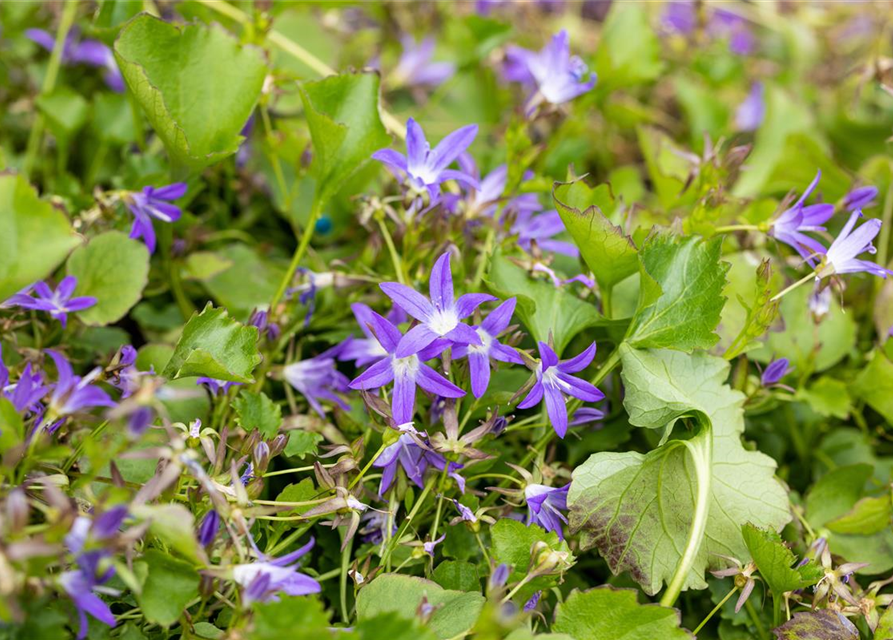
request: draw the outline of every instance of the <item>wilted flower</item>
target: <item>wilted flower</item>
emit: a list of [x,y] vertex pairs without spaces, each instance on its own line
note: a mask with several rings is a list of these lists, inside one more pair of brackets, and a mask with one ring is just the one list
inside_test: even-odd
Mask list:
[[567,409],[565,403],[565,395],[571,396],[586,402],[596,402],[604,399],[604,394],[592,384],[571,375],[585,369],[592,361],[596,352],[595,343],[572,359],[559,362],[558,357],[549,345],[539,341],[540,362],[535,369],[536,382],[524,400],[518,406],[519,410],[530,408],[545,399],[547,413],[557,436],[564,438],[568,425]]
[[347,392],[349,388],[349,379],[336,369],[336,358],[339,354],[340,344],[312,358],[288,365],[284,369],[284,377],[290,385],[303,395],[310,405],[321,417],[325,418],[325,410],[319,400],[327,400],[333,402],[345,410],[349,410],[349,405],[336,394]]
[[873,246],[872,241],[879,232],[882,222],[878,219],[869,219],[857,229],[853,230],[857,220],[862,216],[862,212],[858,210],[852,213],[848,221],[838,236],[828,249],[824,259],[816,271],[817,278],[823,278],[838,274],[861,272],[867,272],[885,278],[893,272],[873,262],[858,259],[855,257],[864,252],[875,254],[877,249]]
[[436,87],[452,77],[455,71],[455,64],[448,62],[431,62],[434,52],[435,40],[429,36],[418,43],[411,36],[405,35],[400,38],[403,50],[397,66],[392,73],[390,79],[395,87],[410,86]]
[[415,192],[420,193],[426,189],[432,202],[436,200],[440,193],[440,184],[451,179],[475,188],[479,186],[475,179],[462,171],[447,168],[473,142],[478,130],[477,125],[468,125],[448,135],[432,150],[420,126],[411,117],[407,123],[407,135],[406,140],[407,156],[391,149],[383,149],[373,153],[372,158],[381,162],[398,175],[404,177]]
[[[98,40],[87,39],[79,40],[76,34],[70,33],[64,43],[60,61],[65,65],[83,64],[94,67],[105,69],[104,79],[108,87],[114,91],[120,93],[124,91],[124,81],[110,48]],[[41,29],[26,29],[25,34],[29,39],[51,53],[55,47],[55,35]]]
[[142,237],[150,253],[154,252],[156,244],[156,237],[153,225],[152,218],[168,223],[173,223],[181,217],[182,213],[180,208],[170,203],[186,195],[187,183],[174,183],[158,188],[148,186],[139,192],[127,192],[124,196],[124,200],[134,217],[130,238],[137,239]]
[[569,482],[565,487],[555,488],[539,484],[528,484],[525,489],[525,497],[528,507],[528,515],[527,522],[528,526],[532,523],[537,524],[547,531],[555,531],[560,539],[564,539],[562,524],[568,522],[565,516],[560,512],[567,510],[567,498],[570,486]]
[[762,386],[767,387],[774,385],[780,381],[789,371],[789,360],[786,358],[780,358],[769,363],[761,376],[761,382]]
[[20,293],[16,294],[7,300],[7,304],[16,305],[22,308],[48,312],[52,318],[59,320],[64,328],[67,323],[67,314],[83,310],[92,307],[97,303],[97,298],[88,296],[80,297],[72,297],[77,285],[77,278],[73,276],[67,276],[59,282],[54,292],[45,282],[39,282],[33,286],[38,298],[32,298],[30,294]]
[[818,171],[815,178],[794,205],[778,216],[770,225],[770,235],[794,248],[810,265],[814,265],[816,257],[826,253],[825,247],[816,240],[808,236],[804,232],[825,231],[824,223],[833,216],[835,208],[832,204],[820,203],[803,207],[803,204],[816,187],[821,177],[821,171]]
[[765,91],[762,83],[756,82],[752,84],[751,89],[744,101],[738,107],[735,114],[735,126],[740,131],[755,131],[759,128],[763,121],[765,116]]
[[392,397],[392,412],[394,421],[399,424],[411,422],[415,411],[416,385],[437,396],[455,398],[464,396],[465,392],[423,362],[439,355],[448,345],[443,341],[436,341],[416,354],[400,358],[394,355],[403,336],[395,326],[377,313],[372,312],[373,332],[377,339],[388,355],[368,368],[348,385],[351,389],[366,390],[380,388],[394,381]]
[[299,565],[293,565],[296,561],[312,549],[315,540],[311,539],[307,544],[295,551],[279,558],[272,559],[262,555],[255,562],[233,565],[232,570],[233,580],[243,587],[243,604],[248,605],[254,602],[278,601],[280,592],[293,596],[305,595],[321,592],[321,586],[316,580],[297,571]]
[[501,304],[487,316],[479,326],[473,327],[480,338],[481,345],[457,345],[453,351],[453,358],[458,359],[468,356],[472,393],[477,398],[481,398],[488,388],[490,377],[490,359],[508,363],[523,364],[523,360],[517,351],[500,343],[496,337],[508,328],[516,305],[516,298],[511,298]]
[[528,86],[533,86],[536,90],[527,103],[527,111],[531,111],[543,100],[554,105],[565,103],[590,90],[595,86],[597,77],[595,73],[589,73],[586,64],[577,56],[570,56],[569,37],[567,31],[562,30],[539,52],[534,52],[515,46],[509,48],[506,54],[507,62],[506,76],[508,80],[520,82]]
[[745,564],[735,558],[717,554],[720,557],[733,563],[732,567],[719,570],[714,570],[710,572],[713,576],[719,578],[734,577],[735,586],[742,590],[735,605],[735,613],[739,612],[751,594],[756,584],[753,574],[757,571],[756,565],[752,562]]
[[481,345],[481,339],[474,329],[460,322],[472,314],[477,307],[484,302],[496,300],[493,295],[478,293],[467,293],[455,300],[449,252],[445,252],[436,261],[431,271],[429,286],[430,300],[403,284],[391,282],[382,283],[380,287],[384,293],[420,323],[401,337],[395,351],[396,357],[403,358],[419,352],[433,343],[439,338],[444,338],[456,344]]

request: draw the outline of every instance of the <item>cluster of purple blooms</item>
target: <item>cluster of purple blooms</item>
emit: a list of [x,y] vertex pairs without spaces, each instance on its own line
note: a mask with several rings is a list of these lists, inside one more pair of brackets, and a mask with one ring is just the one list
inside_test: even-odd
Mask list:
[[[712,8],[706,11],[706,23],[703,30],[709,38],[720,40],[728,40],[729,51],[738,55],[751,55],[756,48],[756,40],[750,25],[746,19],[730,10],[719,8]],[[666,32],[690,36],[695,33],[699,25],[698,4],[693,0],[673,0],[667,4],[662,17],[662,26]]]
[[[61,58],[62,64],[71,65],[81,64],[105,70],[104,77],[107,86],[114,91],[120,93],[124,91],[125,87],[123,78],[114,59],[114,55],[110,48],[98,40],[88,39],[81,40],[76,33],[69,33],[64,43]],[[29,39],[51,53],[55,47],[55,35],[41,29],[29,29],[24,33]]]

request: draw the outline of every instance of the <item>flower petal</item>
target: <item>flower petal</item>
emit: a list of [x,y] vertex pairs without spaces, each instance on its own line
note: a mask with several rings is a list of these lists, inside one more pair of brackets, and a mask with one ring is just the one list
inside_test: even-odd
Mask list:
[[392,301],[403,309],[407,313],[418,320],[424,322],[430,318],[434,311],[433,304],[423,296],[411,288],[402,284],[391,282],[386,282],[379,285],[381,289]]

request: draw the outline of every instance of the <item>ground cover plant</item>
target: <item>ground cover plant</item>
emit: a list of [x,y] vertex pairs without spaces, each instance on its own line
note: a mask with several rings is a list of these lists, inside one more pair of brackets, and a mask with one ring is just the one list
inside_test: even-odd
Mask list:
[[0,5],[0,638],[461,640],[893,639],[893,430],[893,288],[890,227],[893,214],[893,15],[887,2],[635,2],[585,1],[349,2],[67,1]]

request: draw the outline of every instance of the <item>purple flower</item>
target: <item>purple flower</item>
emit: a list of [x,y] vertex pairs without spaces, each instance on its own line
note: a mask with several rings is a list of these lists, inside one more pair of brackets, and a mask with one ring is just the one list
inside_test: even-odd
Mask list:
[[604,419],[605,413],[601,410],[593,408],[582,407],[574,412],[569,423],[569,426],[576,426],[590,424]]
[[347,392],[349,388],[349,379],[336,369],[336,360],[342,345],[336,346],[312,358],[288,365],[284,368],[284,377],[290,385],[303,395],[310,405],[321,417],[325,418],[325,410],[319,400],[332,401],[345,410],[349,410],[349,405],[336,394]]
[[535,523],[547,531],[553,531],[557,533],[560,539],[564,539],[562,524],[568,522],[565,516],[560,512],[567,510],[567,500],[570,484],[560,488],[554,488],[539,484],[528,484],[525,490],[525,496],[528,506],[528,514],[527,525]]
[[404,35],[401,39],[403,50],[397,66],[393,72],[392,79],[394,86],[415,86],[436,87],[452,77],[455,71],[455,65],[450,62],[431,62],[434,52],[435,42],[433,38],[425,38],[419,44],[410,36]]
[[321,592],[321,586],[316,580],[297,571],[299,565],[293,565],[297,560],[308,552],[315,544],[312,538],[307,544],[295,551],[279,558],[271,559],[263,555],[253,563],[233,565],[232,570],[233,580],[243,587],[243,604],[248,605],[254,602],[264,602],[277,601],[280,592],[293,596],[306,595]]
[[460,516],[458,517],[463,521],[474,523],[478,520],[473,511],[468,507],[462,504],[456,499],[451,499],[454,505],[459,512]]
[[574,244],[551,239],[556,235],[564,232],[566,228],[558,212],[554,210],[537,215],[528,210],[519,212],[511,228],[510,233],[518,235],[518,245],[530,254],[533,241],[541,249],[570,256],[575,258],[579,257],[579,250]]
[[204,518],[200,526],[198,534],[199,544],[204,547],[209,546],[214,540],[219,529],[220,521],[220,517],[216,510],[211,509]]
[[785,211],[772,222],[769,233],[770,235],[794,248],[810,265],[815,265],[815,256],[825,254],[826,250],[824,246],[816,240],[808,236],[803,232],[816,232],[825,230],[824,223],[833,216],[835,208],[833,204],[821,203],[803,207],[804,201],[808,198],[817,185],[821,177],[821,171],[818,171],[816,177],[793,206]]
[[763,372],[761,376],[761,384],[765,387],[771,386],[779,382],[789,371],[789,360],[786,358],[780,358],[769,363],[769,364]]
[[[375,545],[379,544],[384,540],[390,518],[390,514],[386,512],[376,511],[370,510],[362,516],[361,522],[366,523],[359,530],[363,541]],[[396,523],[391,520],[391,537],[398,531],[398,527]]]
[[482,341],[480,345],[457,345],[453,351],[453,358],[458,359],[468,356],[472,393],[477,398],[481,398],[487,390],[490,378],[490,359],[508,363],[524,364],[523,360],[516,350],[500,343],[497,338],[499,334],[506,330],[510,323],[516,304],[516,299],[512,298],[505,301],[489,314],[480,326],[473,327]]
[[60,321],[64,328],[67,323],[67,314],[83,310],[95,305],[97,301],[95,297],[72,297],[77,284],[77,278],[73,276],[67,276],[59,282],[54,292],[45,282],[39,282],[33,286],[38,298],[32,298],[29,294],[19,293],[9,298],[8,303],[27,309],[49,312],[51,317]]
[[506,584],[511,572],[509,566],[501,562],[493,571],[489,580],[489,589],[501,588]]
[[64,356],[53,350],[45,350],[54,361],[58,374],[58,378],[51,395],[49,403],[49,414],[56,418],[66,416],[79,411],[101,406],[115,406],[114,402],[104,390],[91,384],[94,379],[101,374],[101,368],[97,367],[85,376],[81,377],[74,374],[70,364]]
[[448,475],[456,481],[464,494],[465,480],[457,472],[463,465],[447,461],[440,453],[421,447],[411,433],[403,433],[395,443],[385,448],[373,464],[374,467],[383,469],[378,496],[383,496],[387,492],[394,480],[398,467],[402,467],[408,478],[420,488],[424,487],[423,475],[429,467],[442,471],[449,464]]
[[281,330],[277,324],[269,321],[269,313],[265,310],[255,309],[250,316],[248,323],[258,329],[259,335],[265,335],[268,340],[273,341],[278,340],[281,334]]
[[463,391],[423,362],[439,355],[448,345],[443,341],[435,341],[418,353],[401,358],[394,355],[402,338],[398,329],[379,314],[372,312],[373,333],[388,355],[371,366],[349,384],[351,389],[369,390],[382,387],[393,381],[392,406],[393,418],[397,424],[404,424],[412,421],[415,410],[415,389],[418,384],[424,390],[437,396],[452,398],[457,398],[466,395]]
[[411,329],[400,340],[395,352],[396,358],[405,358],[420,351],[441,337],[457,344],[481,344],[481,339],[471,327],[459,322],[472,314],[482,302],[497,300],[493,295],[476,293],[464,294],[455,300],[450,263],[450,252],[445,252],[436,262],[432,269],[429,284],[430,300],[405,285],[391,282],[383,283],[379,286],[390,299],[411,316],[419,320],[420,324]]
[[115,574],[114,567],[110,566],[100,574],[98,568],[99,562],[104,556],[104,552],[95,552],[88,554],[84,554],[79,560],[79,568],[62,573],[59,577],[59,583],[72,600],[79,616],[79,623],[78,640],[82,640],[87,636],[88,628],[87,614],[110,627],[115,627],[116,623],[115,617],[108,606],[94,591],[98,589]]
[[370,307],[362,303],[353,303],[351,308],[361,330],[366,337],[362,339],[349,338],[343,345],[338,357],[339,360],[354,361],[357,367],[362,367],[386,357],[387,353],[375,338],[370,328],[373,324],[372,317],[373,312]]
[[182,213],[180,208],[170,203],[186,195],[187,183],[174,183],[158,188],[148,186],[139,192],[128,192],[124,198],[127,205],[134,217],[130,238],[137,239],[142,237],[150,253],[154,253],[156,245],[156,238],[152,218],[168,223],[173,223],[181,217]]
[[141,372],[136,368],[135,363],[137,356],[137,351],[132,345],[126,345],[121,348],[114,376],[107,381],[122,392],[122,398],[129,398],[140,386],[140,378],[152,372]]
[[682,2],[678,1],[667,2],[661,18],[662,27],[668,32],[686,35],[692,34],[697,25],[697,15],[695,9],[695,5],[689,1]]
[[438,539],[426,542],[423,543],[423,548],[426,553],[433,558],[435,555],[435,550],[436,546],[445,540],[446,535],[444,534]]
[[519,410],[532,407],[545,398],[547,413],[555,431],[560,438],[564,438],[569,424],[565,402],[565,395],[574,397],[586,402],[596,402],[604,399],[604,394],[590,383],[570,375],[583,370],[590,364],[596,353],[596,343],[593,342],[591,346],[574,358],[559,362],[558,357],[549,345],[540,341],[538,345],[541,360],[535,371],[537,380],[525,399],[518,406]]
[[766,106],[765,107],[764,88],[763,83],[755,82],[751,85],[751,89],[744,101],[740,104],[736,111],[735,118],[735,126],[740,131],[756,131],[764,121]]
[[860,210],[875,205],[875,199],[878,194],[878,188],[871,186],[862,186],[854,189],[847,193],[843,201],[843,206],[846,210],[851,212],[858,209]]
[[[478,188],[471,190],[464,198],[459,194],[447,194],[442,199],[444,208],[453,214],[459,213],[458,203],[465,201],[464,213],[467,218],[484,217],[492,217],[498,209],[498,204],[504,193],[507,181],[507,165],[500,165],[494,169],[481,180]],[[504,215],[537,212],[543,210],[536,193],[524,193],[508,199],[505,203],[503,210]],[[461,170],[477,179],[480,173],[474,159],[467,152],[459,155],[458,162]],[[527,172],[524,179],[530,179],[534,174]]]
[[535,609],[539,602],[541,598],[542,594],[542,590],[538,590],[530,597],[523,607],[524,612],[529,612]]
[[9,372],[2,359],[2,345],[0,345],[0,391],[6,399],[10,401],[17,412],[21,413],[26,410],[32,413],[38,413],[43,410],[39,402],[49,391],[49,387],[45,386],[43,376],[36,372],[32,372],[31,362],[27,362],[15,384],[11,384]]
[[864,252],[875,253],[876,249],[871,242],[879,233],[882,222],[878,219],[869,219],[857,229],[854,229],[856,222],[862,215],[862,211],[858,210],[852,213],[848,221],[837,237],[828,249],[826,254],[816,273],[817,278],[822,278],[837,274],[861,272],[867,272],[885,278],[893,272],[873,262],[858,259],[855,257]]
[[[101,42],[96,40],[87,39],[79,41],[75,34],[69,34],[64,43],[61,59],[63,64],[83,64],[94,67],[105,69],[104,79],[108,87],[116,92],[123,92],[125,88],[123,78],[116,63],[111,49]],[[24,32],[28,38],[46,50],[52,52],[55,45],[55,36],[44,30],[38,29],[29,29]]]
[[383,163],[399,176],[404,176],[415,192],[427,191],[432,201],[436,200],[440,193],[440,184],[448,180],[454,180],[474,188],[478,187],[477,181],[471,176],[461,171],[446,168],[473,142],[478,130],[477,125],[468,125],[448,135],[432,151],[419,124],[412,117],[407,121],[406,156],[391,149],[383,149],[373,153],[372,158]]
[[589,91],[595,86],[597,78],[596,73],[588,73],[588,68],[579,57],[570,55],[569,37],[567,31],[562,30],[539,52],[534,52],[518,47],[511,47],[507,52],[508,70],[506,74],[509,80],[516,81],[535,86],[536,92],[528,101],[528,112],[542,100],[554,105],[565,103],[580,95]]
[[748,22],[740,15],[724,9],[716,9],[711,16],[707,29],[711,35],[721,38],[728,37],[729,41],[729,50],[738,55],[747,55],[752,54],[756,46],[756,42]]
[[240,386],[242,383],[220,380],[204,376],[196,378],[196,384],[205,386],[205,387],[212,395],[216,396],[220,394],[226,394],[232,386]]

